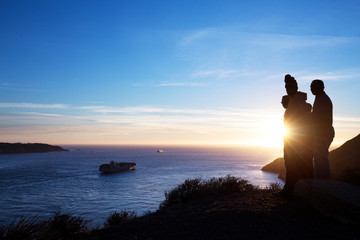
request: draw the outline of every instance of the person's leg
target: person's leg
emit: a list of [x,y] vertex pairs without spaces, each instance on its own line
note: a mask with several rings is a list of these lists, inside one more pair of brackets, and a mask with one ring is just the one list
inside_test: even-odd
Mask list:
[[304,165],[305,169],[304,178],[309,178],[307,179],[314,178],[314,171],[313,152],[313,139],[311,138],[307,138],[306,141],[304,156]]
[[303,151],[301,154],[301,158],[297,167],[299,174],[299,180],[302,179],[309,179],[314,178],[313,156],[313,142],[308,141],[307,143],[303,145]]
[[282,191],[282,195],[286,197],[286,196],[290,197],[292,195],[295,183],[295,175],[294,168],[291,168],[287,167],[286,170],[286,179],[284,187]]
[[282,193],[283,197],[290,198],[293,192],[296,182],[300,179],[301,173],[301,169],[299,169],[299,164],[301,160],[296,152],[291,152],[291,154],[289,154],[287,159],[285,159],[286,171],[286,182],[283,189]]
[[312,156],[311,158],[307,155],[308,156],[303,156],[300,160],[299,158],[299,163],[296,169],[297,173],[297,181],[301,179],[309,179],[314,178],[314,174],[313,161]]
[[314,172],[315,178],[320,179],[330,179],[330,170],[328,157],[329,153],[328,150],[332,140],[325,139],[321,138],[317,138],[315,139],[314,140]]

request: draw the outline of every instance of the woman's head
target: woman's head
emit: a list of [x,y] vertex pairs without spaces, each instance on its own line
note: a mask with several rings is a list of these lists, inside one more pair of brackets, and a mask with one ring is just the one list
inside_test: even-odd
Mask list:
[[290,74],[286,74],[288,75],[285,75],[285,80],[284,78],[285,84],[285,86],[287,94],[291,97],[295,95],[297,93],[298,89],[297,81],[296,81],[294,77],[293,78]]

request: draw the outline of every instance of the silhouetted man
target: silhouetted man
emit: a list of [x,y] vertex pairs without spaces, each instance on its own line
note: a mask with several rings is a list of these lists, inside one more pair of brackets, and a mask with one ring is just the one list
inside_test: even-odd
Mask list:
[[285,87],[288,95],[282,97],[282,104],[285,109],[284,118],[284,124],[287,130],[287,134],[284,138],[284,157],[286,169],[286,182],[284,188],[280,193],[280,196],[287,198],[291,197],[295,183],[299,180],[305,178],[313,178],[313,172],[312,152],[311,121],[311,105],[306,102],[308,94],[298,91],[298,86],[296,80],[289,74],[285,76]]
[[330,179],[330,170],[328,156],[330,151],[328,151],[335,134],[333,126],[333,107],[331,99],[327,95],[324,90],[324,85],[323,81],[318,79],[312,81],[311,86],[311,92],[316,96],[314,101],[312,114],[314,134],[314,170],[315,178],[323,178]]

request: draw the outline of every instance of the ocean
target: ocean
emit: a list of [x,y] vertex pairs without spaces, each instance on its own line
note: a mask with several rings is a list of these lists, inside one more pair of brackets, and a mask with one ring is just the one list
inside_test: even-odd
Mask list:
[[[123,210],[134,211],[139,215],[158,209],[159,205],[164,199],[164,192],[168,191],[190,178],[197,178],[208,179],[214,177],[222,177],[228,174],[248,180],[253,184],[262,187],[267,186],[271,183],[284,183],[274,174],[262,172],[260,168],[282,154],[270,149],[231,147],[183,147],[168,146],[161,148],[164,152],[158,153],[156,147],[146,146],[64,146],[69,152],[34,153],[30,154],[0,154],[0,225],[8,225],[16,218],[37,216],[42,219],[52,216],[55,212],[68,213],[91,220],[93,226],[102,226],[109,215],[114,212]],[[136,170],[111,174],[102,174],[98,171],[99,165],[111,161],[136,162]]]

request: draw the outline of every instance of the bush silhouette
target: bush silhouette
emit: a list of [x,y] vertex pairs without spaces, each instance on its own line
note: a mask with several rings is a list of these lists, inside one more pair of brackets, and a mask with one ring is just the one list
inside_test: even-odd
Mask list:
[[203,180],[199,178],[185,180],[184,182],[168,192],[165,192],[165,199],[160,205],[160,209],[171,205],[189,201],[195,199],[223,193],[238,193],[243,192],[250,191],[256,188],[255,186],[249,183],[249,181],[229,175],[225,176],[227,177],[212,178],[208,180]]

